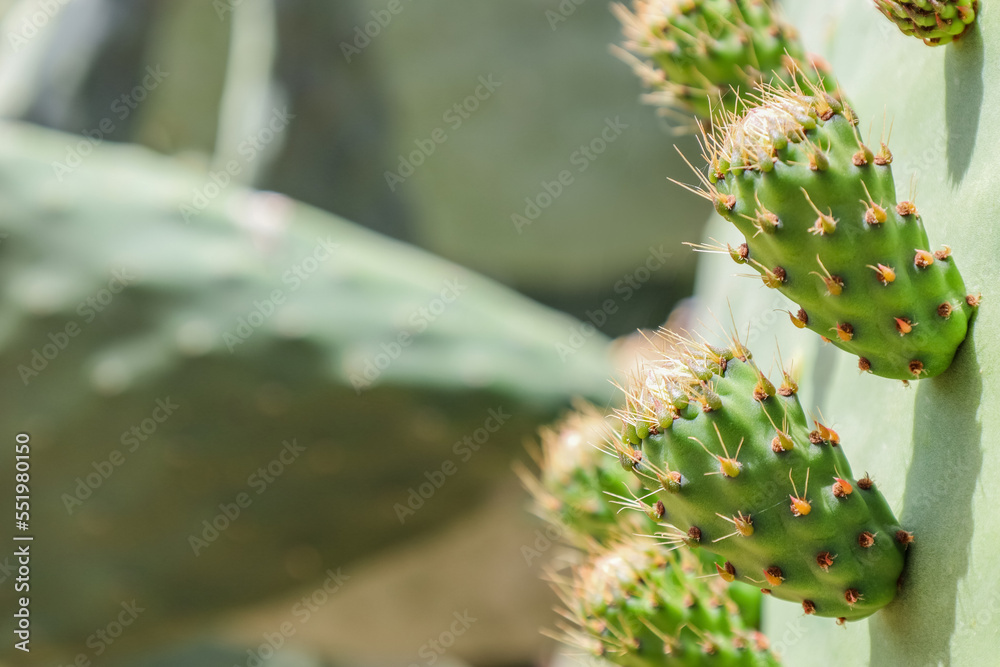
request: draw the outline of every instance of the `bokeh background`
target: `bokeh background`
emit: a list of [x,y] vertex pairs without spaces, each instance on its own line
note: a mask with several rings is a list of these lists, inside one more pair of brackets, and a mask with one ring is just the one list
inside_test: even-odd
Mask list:
[[[0,657],[6,664],[139,666],[526,665],[549,662],[556,647],[538,631],[554,623],[554,598],[538,574],[555,549],[525,510],[526,497],[511,469],[538,429],[580,396],[608,406],[621,334],[659,324],[692,289],[694,257],[680,242],[699,239],[708,208],[666,179],[688,179],[673,144],[690,155],[697,147],[639,101],[640,85],[608,51],[620,31],[604,1],[536,0],[472,3],[450,0],[28,0],[0,2],[0,414],[5,442],[26,431],[32,442],[32,653],[27,662],[5,642]],[[13,607],[12,574],[3,562],[0,607]]]

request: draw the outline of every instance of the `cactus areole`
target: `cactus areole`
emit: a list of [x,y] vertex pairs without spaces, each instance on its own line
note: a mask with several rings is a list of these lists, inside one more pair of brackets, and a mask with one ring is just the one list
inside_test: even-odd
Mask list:
[[742,111],[719,116],[713,132],[702,134],[707,173],[696,171],[701,181],[700,194],[713,201],[718,212],[743,232],[746,242],[739,252],[719,247],[739,263],[754,267],[767,287],[778,289],[800,307],[790,314],[793,324],[813,330],[838,347],[857,356],[859,369],[884,377],[909,380],[935,376],[947,369],[965,335],[980,297],[968,294],[949,246],[931,247],[914,202],[897,200],[891,169],[892,154],[885,142],[873,148],[863,144],[852,109],[817,87],[807,92],[787,87],[767,87]]
[[893,600],[903,569],[905,552],[913,537],[899,523],[875,484],[867,475],[855,478],[836,430],[816,418],[809,424],[796,396],[797,386],[789,371],[777,387],[753,363],[749,351],[736,340],[725,350],[678,339],[673,347],[682,351],[648,363],[637,372],[626,390],[627,402],[620,415],[627,424],[619,445],[635,463],[631,468],[664,504],[661,539],[670,544],[699,547],[719,556],[718,575],[725,581],[750,583],[777,598],[798,603],[806,613],[848,621],[867,617]]

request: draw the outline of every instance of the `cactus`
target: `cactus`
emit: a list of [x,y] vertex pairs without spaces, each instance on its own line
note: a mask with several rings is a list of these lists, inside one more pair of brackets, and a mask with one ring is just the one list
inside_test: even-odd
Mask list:
[[789,87],[769,87],[743,112],[722,117],[712,134],[702,135],[709,174],[698,172],[702,194],[715,204],[717,211],[740,229],[747,241],[738,248],[703,246],[697,248],[728,252],[736,262],[754,267],[767,287],[778,289],[801,307],[789,317],[797,327],[807,327],[857,357],[860,370],[901,380],[935,376],[947,369],[964,337],[980,297],[968,294],[948,245],[932,251],[915,203],[896,200],[890,165],[893,156],[884,140],[876,152],[862,142],[853,110],[816,87],[806,93]]
[[[516,465],[515,470],[533,497],[533,510],[536,515],[561,530],[564,541],[584,551],[602,548],[637,535],[647,537],[657,533],[665,509],[661,501],[644,502],[644,497],[650,495],[632,472],[627,459],[623,460],[612,445],[615,431],[612,422],[620,424],[617,420],[602,416],[593,405],[578,400],[574,409],[553,426],[540,429],[541,451],[535,457],[540,469],[538,478],[522,466]],[[759,628],[762,596],[757,590],[741,587],[732,594],[744,627]],[[711,569],[713,561],[709,554],[699,554],[703,565]]]
[[670,527],[664,538],[669,543],[699,546],[726,559],[717,569],[721,579],[755,583],[777,598],[800,603],[805,613],[838,618],[840,622],[867,617],[893,600],[903,567],[905,550],[913,538],[899,523],[869,476],[854,477],[836,431],[816,420],[811,431],[796,395],[797,385],[789,370],[783,371],[783,381],[777,389],[754,363],[746,347],[734,338],[727,349],[717,349],[667,333],[683,351],[643,366],[628,387],[621,452],[648,488],[658,490]]
[[626,43],[615,52],[630,65],[652,91],[645,99],[683,118],[690,115],[709,120],[713,109],[735,110],[740,99],[757,85],[777,77],[781,80],[820,81],[819,74],[827,68],[821,60],[807,56],[793,27],[783,21],[770,0],[634,0],[634,13],[619,3],[612,7],[623,25]]
[[633,538],[611,546],[593,555],[590,561],[575,568],[571,581],[561,581],[557,588],[573,626],[566,626],[560,639],[592,654],[624,667],[756,665],[775,665],[779,662],[770,651],[765,637],[743,625],[724,582],[716,577],[704,577],[702,562],[690,551],[665,551],[649,540]]
[[[991,665],[998,641],[994,632],[1000,611],[1000,579],[990,555],[997,551],[1000,522],[993,472],[1000,463],[1000,434],[992,416],[1000,402],[1000,381],[990,373],[990,360],[998,356],[997,309],[984,306],[946,374],[905,387],[857,371],[855,359],[770,317],[782,297],[705,261],[699,267],[696,292],[700,306],[692,318],[707,318],[709,312],[727,312],[731,303],[736,323],[752,323],[750,343],[758,358],[771,358],[776,337],[787,360],[794,355],[803,371],[799,395],[804,405],[821,404],[848,448],[854,469],[871,471],[903,525],[918,537],[909,550],[905,585],[896,602],[866,620],[839,628],[816,618],[803,618],[801,610],[783,601],[765,597],[764,630],[791,665]],[[984,148],[1000,142],[1000,126],[989,121],[989,106],[1000,92],[1000,61],[982,55],[993,51],[1000,36],[1000,13],[981,11],[975,29],[948,48],[926,48],[916,40],[886,34],[887,23],[866,18],[875,15],[870,0],[845,0],[833,11],[828,3],[786,2],[788,15],[810,44],[822,40],[824,54],[838,73],[854,107],[865,117],[886,114],[893,122],[892,139],[897,157],[891,167],[900,189],[915,181],[931,242],[950,244],[959,258],[967,287],[994,302],[1000,236],[995,229],[996,195],[991,178],[999,163],[995,152]],[[732,224],[715,215],[701,238],[722,240]]]
[[961,37],[970,26],[975,22],[978,5],[978,0],[874,0],[876,6],[883,15],[895,24],[905,34],[921,38],[925,44],[932,46],[946,44]]
[[[653,533],[656,529],[656,523],[662,516],[662,506],[648,505],[637,498],[643,486],[620,462],[612,449],[605,444],[612,438],[613,428],[593,405],[578,400],[575,409],[553,426],[540,430],[541,452],[535,456],[541,473],[537,478],[521,465],[516,467],[519,476],[532,495],[534,513],[548,522],[566,529],[565,537],[568,542],[584,549],[590,548],[594,543],[607,544],[632,533]],[[623,506],[643,509],[643,512],[621,512]]]

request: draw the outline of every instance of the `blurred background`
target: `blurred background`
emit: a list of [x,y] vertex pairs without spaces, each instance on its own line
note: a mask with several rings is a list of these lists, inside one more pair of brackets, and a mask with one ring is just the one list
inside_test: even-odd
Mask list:
[[[609,51],[620,30],[606,3],[583,0],[512,0],[488,3],[398,0],[0,0],[0,422],[6,443],[21,431],[31,436],[32,652],[27,661],[5,641],[0,657],[6,664],[143,666],[528,665],[549,663],[555,648],[538,630],[555,622],[554,598],[539,576],[552,542],[525,511],[526,497],[510,468],[539,428],[581,395],[604,407],[614,400],[615,337],[659,324],[692,289],[695,257],[680,242],[698,240],[709,207],[666,179],[690,180],[673,144],[689,155],[698,148],[639,102],[640,83]],[[0,602],[8,610],[15,597],[9,560],[0,562]],[[12,512],[13,494],[4,492],[0,507]],[[4,486],[14,460],[3,454]]]

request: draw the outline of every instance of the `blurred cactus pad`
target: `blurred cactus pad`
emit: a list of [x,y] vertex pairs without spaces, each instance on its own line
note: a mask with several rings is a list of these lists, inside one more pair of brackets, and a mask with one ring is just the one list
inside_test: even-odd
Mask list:
[[[43,610],[33,626],[40,645],[83,646],[97,619],[113,617],[124,599],[147,609],[127,641],[169,631],[172,623],[192,623],[214,612],[323,579],[323,574],[475,506],[520,450],[522,439],[577,394],[602,403],[612,394],[606,339],[595,333],[566,357],[556,348],[578,323],[449,262],[272,193],[227,187],[137,147],[100,145],[75,170],[54,172],[67,144],[88,139],[8,123],[0,127],[0,257],[0,390],[4,431],[31,433],[34,479],[33,529],[59,543],[39,541],[34,551],[32,604]],[[194,192],[202,192],[206,203],[193,205]]]
[[624,48],[615,50],[629,64],[651,90],[644,100],[659,107],[665,113],[693,125],[692,116],[706,123],[721,110],[733,113],[741,99],[752,93],[757,84],[775,79],[791,82],[820,81],[818,67],[823,67],[804,52],[795,29],[783,19],[772,0],[634,0],[631,9],[622,4],[613,5],[614,12],[623,24]]
[[[798,27],[806,48],[822,54],[830,63],[859,118],[866,119],[858,128],[865,140],[878,137],[883,116],[894,147],[892,169],[896,192],[911,193],[913,187],[932,248],[947,243],[959,258],[968,292],[982,294],[982,306],[951,366],[939,376],[910,382],[910,386],[859,372],[856,358],[791,325],[784,311],[797,309],[789,300],[755,281],[734,275],[728,257],[707,256],[700,262],[697,284],[705,319],[730,314],[758,359],[769,359],[776,340],[786,364],[794,360],[803,373],[798,393],[805,411],[829,417],[856,472],[869,471],[902,525],[917,537],[909,549],[903,585],[895,600],[870,618],[841,627],[777,600],[765,599],[764,629],[776,651],[791,665],[957,665],[992,664],[1000,636],[1000,576],[994,559],[1000,540],[1000,489],[989,476],[1000,464],[1000,425],[995,407],[1000,404],[1000,379],[986,361],[998,353],[994,326],[1000,326],[996,308],[1000,241],[992,221],[996,216],[994,165],[1000,127],[984,121],[1000,101],[1000,14],[983,12],[959,41],[933,49],[899,32],[880,16],[870,0],[844,0],[826,3],[786,3],[787,19]],[[704,237],[737,246],[744,239],[728,222],[716,216]]]
[[896,24],[903,33],[920,38],[929,46],[946,44],[961,37],[975,20],[979,3],[978,0],[874,0],[877,7],[887,18]]

